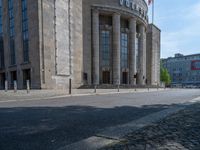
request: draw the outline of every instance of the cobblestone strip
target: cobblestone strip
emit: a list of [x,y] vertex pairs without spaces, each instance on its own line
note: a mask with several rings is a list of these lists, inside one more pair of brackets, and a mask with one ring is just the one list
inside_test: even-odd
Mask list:
[[101,149],[102,150],[200,150],[200,103],[198,103],[187,107],[186,109],[182,110],[177,113],[167,117],[164,119],[155,124],[142,128],[134,132],[130,133],[123,137],[126,141],[127,142],[122,142],[115,144],[110,145]]
[[89,138],[76,143],[68,145],[57,150],[93,150],[97,149],[106,145],[108,145],[112,143],[113,145],[113,143],[117,143],[119,142],[118,140],[102,137],[94,136]]
[[153,124],[158,121],[162,119],[179,111],[184,109],[185,107],[185,105],[177,105],[167,109],[166,109],[162,111],[150,114],[150,115],[143,117],[135,121],[130,122],[126,124],[121,125],[104,129],[104,131],[97,135],[102,136],[109,137],[115,139],[119,139],[125,135],[129,133],[137,130],[147,126]]
[[[136,131],[149,125],[151,125],[160,120],[179,111],[184,109],[185,107],[185,105],[177,105],[170,108],[144,117],[135,121],[122,125],[105,129],[104,130],[104,131],[95,136],[83,140],[64,147],[57,150],[96,150],[106,146],[106,145],[117,145],[117,150],[123,150],[124,148],[128,148],[128,145],[126,145],[130,142],[125,138],[122,138],[129,133],[131,133],[134,131]],[[107,148],[104,149],[106,150],[112,150],[112,146]]]

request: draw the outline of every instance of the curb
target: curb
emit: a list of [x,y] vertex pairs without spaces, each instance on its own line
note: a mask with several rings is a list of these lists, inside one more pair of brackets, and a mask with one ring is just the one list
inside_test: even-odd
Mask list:
[[73,97],[88,96],[97,96],[104,95],[119,94],[140,93],[159,92],[168,90],[169,89],[164,90],[163,88],[162,90],[146,91],[132,91],[116,92],[110,92],[94,93],[78,94],[74,94],[68,95],[70,94],[66,95],[56,96],[41,98],[37,98],[25,99],[16,100],[18,99],[4,100],[0,101],[0,103],[18,102],[29,101],[45,100],[48,100],[62,98]]

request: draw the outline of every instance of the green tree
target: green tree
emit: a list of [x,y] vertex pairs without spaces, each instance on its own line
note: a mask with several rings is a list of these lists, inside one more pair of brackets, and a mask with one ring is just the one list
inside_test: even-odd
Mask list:
[[171,83],[171,78],[169,73],[167,69],[162,66],[162,63],[161,66],[161,74],[159,75],[161,75],[160,79],[161,77],[161,82],[164,82],[166,86],[167,85],[170,85]]

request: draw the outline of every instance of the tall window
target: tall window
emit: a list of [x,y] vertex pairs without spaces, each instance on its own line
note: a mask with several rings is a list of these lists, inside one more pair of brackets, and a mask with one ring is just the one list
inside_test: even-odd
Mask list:
[[121,67],[124,68],[128,68],[128,34],[126,33],[121,33]]
[[28,23],[27,8],[27,0],[22,0],[22,26],[23,42],[23,58],[24,62],[29,62],[29,43],[28,45],[29,41],[28,28]]
[[2,0],[0,0],[0,68],[3,68],[4,66],[4,51],[3,36],[3,32],[2,17],[2,12],[3,14],[2,7]]
[[15,44],[14,40],[15,38],[14,23],[14,10],[13,8],[14,0],[8,0],[8,4],[9,18],[9,26],[10,42],[10,64],[12,65],[16,64],[15,51]]
[[109,66],[110,64],[110,32],[108,31],[101,31],[101,47],[102,51],[101,49],[102,53],[102,62],[103,66]]

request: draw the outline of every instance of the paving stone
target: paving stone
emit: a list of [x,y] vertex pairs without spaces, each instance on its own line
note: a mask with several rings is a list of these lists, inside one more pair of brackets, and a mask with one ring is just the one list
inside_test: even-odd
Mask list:
[[[129,142],[125,145],[127,146],[128,145],[129,150],[131,149],[135,150],[139,149],[140,150],[149,150],[153,149],[160,150],[199,150],[200,148],[200,117],[199,113],[200,107],[200,103],[195,103],[197,104],[191,105],[189,106],[177,113],[167,117],[153,125],[148,126],[141,129],[137,131],[131,133],[124,137]],[[116,144],[109,148],[113,148],[118,146],[118,144]],[[105,148],[101,149],[102,150],[106,150],[106,146]]]

